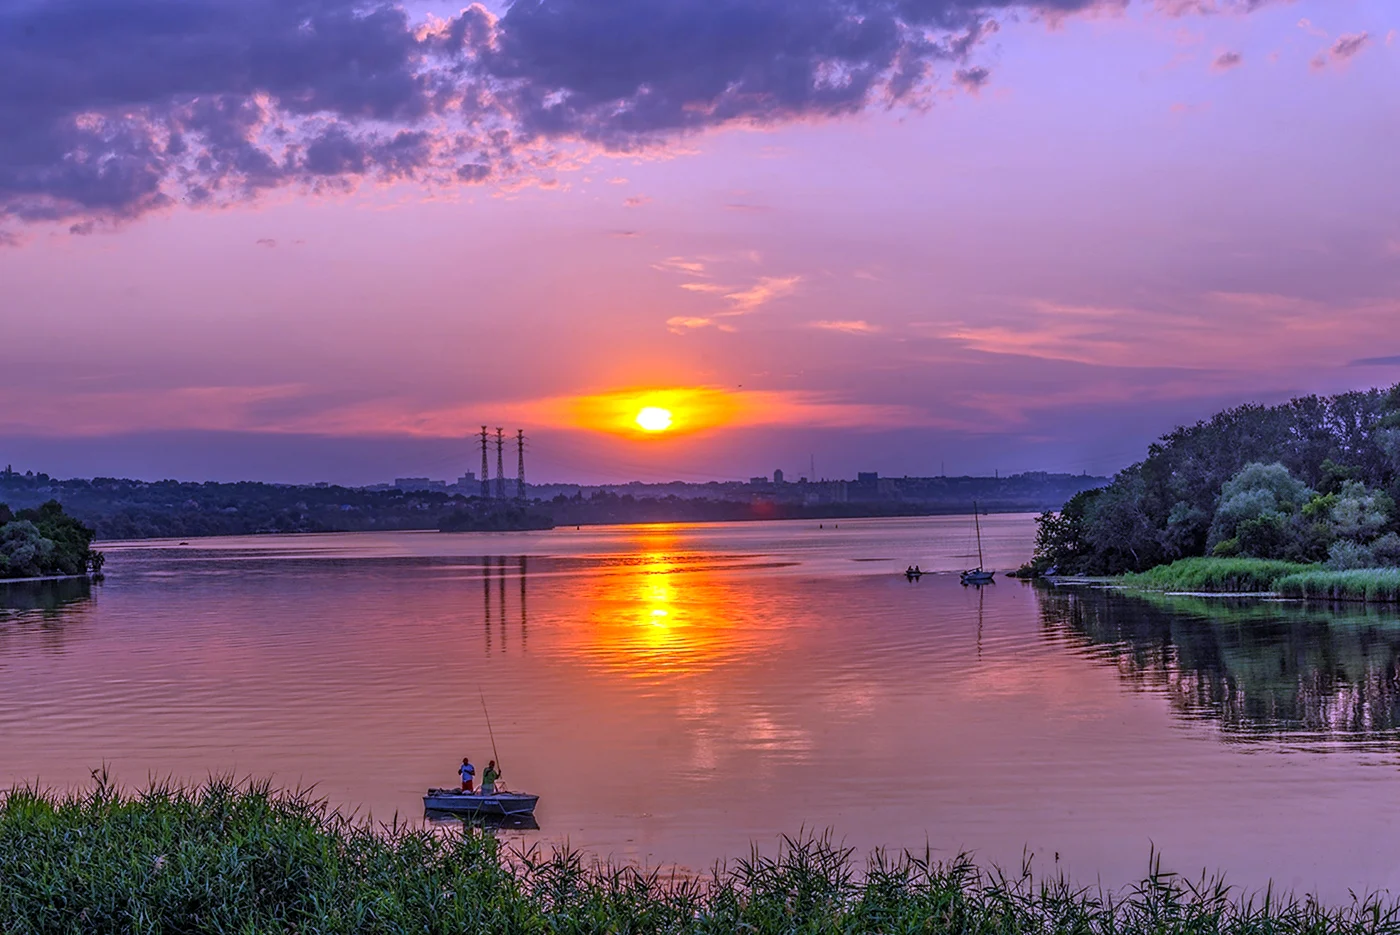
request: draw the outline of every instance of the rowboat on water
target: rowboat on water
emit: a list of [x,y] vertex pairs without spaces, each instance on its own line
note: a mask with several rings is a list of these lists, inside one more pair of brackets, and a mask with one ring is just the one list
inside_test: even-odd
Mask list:
[[532,815],[540,796],[525,793],[501,791],[491,794],[476,792],[469,793],[454,789],[430,788],[424,796],[424,806],[427,811],[486,817],[514,817]]

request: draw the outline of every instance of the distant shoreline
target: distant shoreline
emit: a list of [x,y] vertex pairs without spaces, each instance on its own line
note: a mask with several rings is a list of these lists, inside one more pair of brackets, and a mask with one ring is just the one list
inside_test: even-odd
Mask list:
[[0,577],[0,585],[16,583],[28,583],[52,581],[79,580],[94,580],[93,574],[77,574],[75,575],[65,575],[13,578]]
[[[740,517],[619,520],[614,522],[560,522],[550,529],[494,529],[446,531],[431,527],[365,529],[265,530],[252,532],[195,534],[176,536],[163,535],[118,537],[95,540],[95,544],[165,540],[188,540],[282,536],[323,536],[368,533],[392,533],[401,532],[434,533],[445,535],[496,535],[523,532],[542,532],[579,528],[605,528],[627,526],[717,525],[726,523],[795,522],[833,522],[878,519],[912,519],[926,517],[971,516],[971,510],[936,509],[902,512],[841,514],[817,516],[756,516]],[[1044,511],[1039,508],[1009,507],[979,510],[981,516],[1004,515],[1037,515]]]
[[0,471],[0,501],[19,511],[56,500],[67,514],[90,528],[101,542],[153,539],[188,539],[235,535],[440,529],[465,531],[522,530],[531,528],[790,519],[824,521],[891,516],[966,515],[975,505],[985,513],[1036,512],[1059,508],[1070,497],[1108,482],[1106,478],[1038,472],[997,477],[882,477],[866,473],[851,481],[787,482],[778,477],[710,484],[627,485],[559,491],[547,484],[528,488],[529,499],[485,497],[455,489],[421,489],[405,481],[402,487],[283,486],[256,482],[235,483],[147,482],[108,478],[59,480],[46,475]]

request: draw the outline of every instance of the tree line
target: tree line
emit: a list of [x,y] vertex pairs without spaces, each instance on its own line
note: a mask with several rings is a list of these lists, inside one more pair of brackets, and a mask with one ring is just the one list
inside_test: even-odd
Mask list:
[[1060,511],[1044,513],[1039,519],[1035,555],[1029,570],[1036,573],[1108,575],[1139,571],[1183,558],[1208,555],[1253,557],[1325,564],[1337,570],[1400,565],[1400,386],[1351,392],[1328,397],[1306,396],[1275,406],[1250,404],[1228,409],[1190,427],[1179,427],[1150,446],[1146,458],[1119,473],[1108,485],[1075,495]]

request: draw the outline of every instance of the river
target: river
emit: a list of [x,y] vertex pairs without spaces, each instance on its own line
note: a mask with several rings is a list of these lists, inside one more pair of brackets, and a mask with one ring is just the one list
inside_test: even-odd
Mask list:
[[[1316,608],[1276,602],[1137,597],[1100,589],[1039,587],[1004,578],[983,590],[961,587],[953,570],[976,562],[970,517],[591,528],[513,534],[359,534],[108,543],[107,581],[0,586],[0,785],[80,786],[102,764],[128,788],[160,776],[195,781],[222,772],[314,788],[337,806],[377,820],[420,819],[424,788],[451,784],[464,753],[480,765],[493,756],[480,700],[486,697],[507,781],[541,796],[537,830],[509,832],[523,844],[568,842],[605,858],[700,869],[803,830],[826,830],[855,848],[905,847],[946,859],[963,850],[1013,869],[1029,854],[1037,868],[1116,886],[1142,877],[1154,847],[1167,867],[1189,875],[1217,869],[1246,887],[1274,883],[1342,900],[1349,889],[1400,888],[1400,616],[1391,611]],[[1035,524],[1028,515],[983,518],[987,566],[1006,570],[1029,557]],[[913,584],[897,573],[911,562],[939,572]]]

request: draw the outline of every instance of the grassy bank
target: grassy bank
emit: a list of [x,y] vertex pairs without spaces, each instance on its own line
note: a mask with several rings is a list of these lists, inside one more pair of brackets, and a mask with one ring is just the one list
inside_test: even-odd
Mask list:
[[1150,591],[1214,593],[1277,593],[1285,597],[1296,598],[1383,603],[1400,601],[1400,569],[1364,569],[1345,571],[1331,571],[1320,566],[1247,558],[1200,557],[1184,559],[1140,573],[1124,575],[1118,581],[1125,586]]
[[60,797],[28,790],[10,791],[0,803],[0,932],[48,933],[287,932],[346,933],[697,933],[1030,933],[1347,933],[1400,932],[1400,908],[1368,898],[1332,910],[1307,899],[1244,898],[1217,882],[1190,885],[1161,871],[1118,895],[1076,888],[1062,879],[982,873],[963,857],[940,865],[923,856],[875,857],[858,873],[849,851],[820,838],[790,842],[775,859],[754,856],[699,879],[597,865],[572,852],[509,854],[488,834],[366,827],[332,812],[306,796],[216,782],[196,790],[158,786],[132,797],[101,787],[79,797]]
[[1400,569],[1360,569],[1347,571],[1314,570],[1285,576],[1277,582],[1277,589],[1285,596],[1289,597],[1343,601],[1388,602],[1400,602]]
[[1148,590],[1194,592],[1249,593],[1277,591],[1277,583],[1284,577],[1316,571],[1317,566],[1248,558],[1197,557],[1178,560],[1168,565],[1158,566],[1141,573],[1124,575],[1120,580],[1124,585]]

